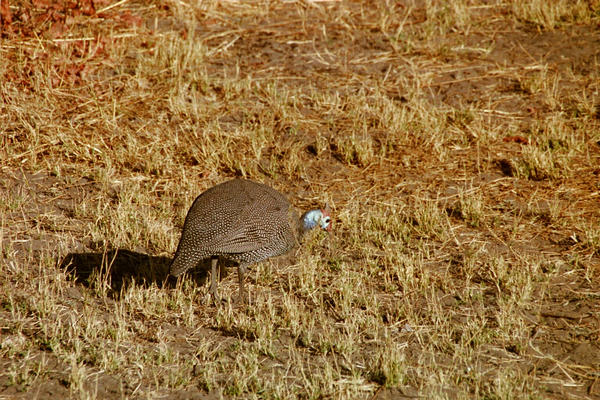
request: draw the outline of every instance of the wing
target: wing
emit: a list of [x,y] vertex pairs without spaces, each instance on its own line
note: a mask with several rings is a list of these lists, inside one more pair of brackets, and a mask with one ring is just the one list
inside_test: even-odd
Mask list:
[[282,195],[267,187],[268,191],[263,191],[252,200],[255,200],[242,209],[228,235],[221,235],[218,243],[214,243],[219,251],[225,253],[241,253],[254,251],[267,248],[276,248],[282,246],[279,242],[283,240],[289,230],[289,204]]
[[289,225],[287,214],[290,206],[284,196],[268,186],[249,181],[235,180],[214,187],[201,194],[194,202],[186,218],[182,240],[201,251],[220,253],[238,253],[251,252],[266,247],[272,242],[277,240],[277,232],[285,228],[284,223]]

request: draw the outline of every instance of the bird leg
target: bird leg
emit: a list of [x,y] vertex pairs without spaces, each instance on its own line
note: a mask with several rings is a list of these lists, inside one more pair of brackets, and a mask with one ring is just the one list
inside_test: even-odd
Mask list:
[[247,304],[249,299],[244,286],[244,276],[247,269],[247,264],[241,262],[238,266],[238,270],[239,290],[239,302]]
[[219,258],[215,257],[211,259],[211,283],[209,291],[213,295],[214,301],[216,304],[218,302],[217,285],[217,267],[218,259]]

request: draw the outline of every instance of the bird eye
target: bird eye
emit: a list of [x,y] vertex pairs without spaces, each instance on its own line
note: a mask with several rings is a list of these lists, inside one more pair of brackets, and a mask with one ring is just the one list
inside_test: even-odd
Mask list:
[[325,217],[324,220],[325,223],[328,224],[330,223],[331,219],[330,217]]

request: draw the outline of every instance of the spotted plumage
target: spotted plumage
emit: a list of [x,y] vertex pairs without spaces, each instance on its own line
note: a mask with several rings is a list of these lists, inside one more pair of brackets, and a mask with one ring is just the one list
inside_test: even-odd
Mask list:
[[317,226],[329,231],[332,225],[328,209],[307,211],[300,218],[297,212],[283,195],[267,185],[247,180],[235,179],[210,188],[196,198],[186,217],[179,245],[170,268],[170,275],[178,276],[195,267],[199,262],[208,258],[212,259],[211,292],[217,297],[216,268],[219,258],[238,262],[238,274],[241,298],[246,298],[243,282],[244,274],[248,265],[279,255],[287,252],[299,243],[304,233]]

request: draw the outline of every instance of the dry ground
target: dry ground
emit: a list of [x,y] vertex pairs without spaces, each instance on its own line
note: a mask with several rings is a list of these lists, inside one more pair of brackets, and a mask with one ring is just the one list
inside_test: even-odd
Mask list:
[[[23,1],[1,1],[0,77],[0,398],[157,398],[390,399],[395,398],[600,399],[600,5],[599,1],[535,0],[324,2],[296,1]],[[332,235],[316,232],[297,253],[252,267],[249,277],[250,306],[214,306],[208,301],[205,270],[173,283],[166,276],[188,206],[202,190],[237,175],[272,184],[301,209],[329,202],[335,211]],[[235,273],[221,283],[222,294],[236,296]]]

